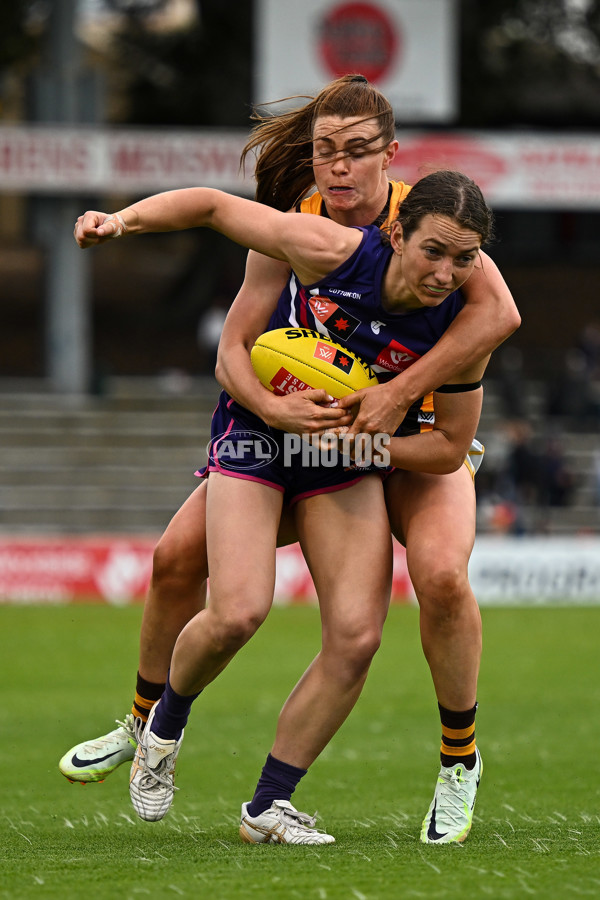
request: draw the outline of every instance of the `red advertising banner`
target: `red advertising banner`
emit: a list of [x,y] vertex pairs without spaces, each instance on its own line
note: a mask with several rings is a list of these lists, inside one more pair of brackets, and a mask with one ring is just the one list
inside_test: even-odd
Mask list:
[[[157,538],[144,536],[139,537],[92,536],[84,537],[0,538],[0,603],[33,603],[103,602],[120,605],[142,602],[146,593],[152,566],[152,554]],[[295,544],[278,550],[277,575],[275,598],[276,603],[316,602],[314,586],[299,546]],[[404,549],[395,543],[393,595],[395,600],[406,603],[414,596],[407,573]]]
[[33,603],[58,603],[76,601],[103,601],[118,605],[144,600],[152,565],[152,552],[156,541],[148,538],[77,537],[46,538],[0,539],[0,602]]
[[0,126],[0,189],[61,193],[94,192],[150,192],[164,188],[200,185],[232,191],[253,190],[250,170],[245,181],[240,169],[240,155],[247,137],[246,132],[195,131],[116,129],[85,127],[29,126]]
[[[200,185],[251,196],[254,192],[253,171],[239,172],[240,153],[248,136],[245,131],[124,129],[42,126],[0,126],[0,191],[69,194],[86,193],[109,194],[142,194],[189,186]],[[521,209],[600,209],[600,136],[585,134],[397,131],[399,149],[389,171],[390,177],[413,183],[433,168],[452,168],[465,172],[480,185],[488,202],[495,207]]]
[[[95,602],[123,605],[143,602],[151,572],[152,554],[157,537],[91,536],[81,537],[0,538],[0,604]],[[593,536],[518,538],[480,536],[476,541],[469,567],[470,582],[480,605],[534,605],[563,604],[600,605],[600,538]],[[299,546],[295,544],[278,550],[275,603],[316,603],[314,587]],[[393,601],[403,603],[416,602],[408,575],[404,549],[394,541],[394,574],[392,592]]]

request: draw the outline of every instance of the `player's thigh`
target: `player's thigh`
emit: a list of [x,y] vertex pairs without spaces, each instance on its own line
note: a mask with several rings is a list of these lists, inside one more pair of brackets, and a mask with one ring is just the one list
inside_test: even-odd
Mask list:
[[154,551],[154,563],[155,575],[162,570],[172,572],[187,572],[192,576],[207,578],[206,529],[206,496],[207,488],[206,481],[203,481],[186,500],[172,518],[160,539]]
[[279,490],[259,482],[212,473],[208,478],[207,507],[207,542],[211,591],[210,605],[213,609],[225,603],[229,609],[238,606],[252,607],[252,614],[263,611],[265,615],[271,605],[275,582],[275,549],[283,495]]
[[413,581],[426,577],[437,570],[460,572],[465,575],[475,536],[476,514],[476,503],[473,479],[465,465],[452,474],[435,475],[397,470],[386,480],[385,491],[388,513],[393,533],[406,546],[408,567]]
[[303,551],[318,594],[324,633],[329,629],[351,631],[370,626],[382,627],[387,613],[391,590],[391,536],[381,481],[378,475],[368,475],[353,485],[342,490],[319,494],[302,500],[297,504],[296,522]]

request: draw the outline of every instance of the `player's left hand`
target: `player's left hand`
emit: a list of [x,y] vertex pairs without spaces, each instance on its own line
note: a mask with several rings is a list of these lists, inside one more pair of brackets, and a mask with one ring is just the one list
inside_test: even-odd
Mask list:
[[351,420],[350,416],[345,410],[338,408],[338,403],[326,391],[310,389],[291,393],[274,399],[272,394],[269,395],[270,404],[269,412],[264,415],[265,420],[271,426],[287,432],[299,434],[318,434],[341,425],[347,425]]
[[380,433],[393,435],[403,420],[408,410],[409,404],[405,404],[390,388],[391,382],[367,388],[341,398],[338,402],[339,407],[352,410],[354,414],[354,419],[347,432],[352,436],[362,433],[373,435]]

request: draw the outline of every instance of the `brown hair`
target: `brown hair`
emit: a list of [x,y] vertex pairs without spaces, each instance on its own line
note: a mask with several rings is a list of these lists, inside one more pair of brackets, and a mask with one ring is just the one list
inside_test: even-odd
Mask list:
[[[241,163],[243,168],[248,152],[256,152],[255,176],[257,184],[255,196],[256,200],[281,210],[287,210],[300,200],[314,183],[312,151],[313,128],[317,118],[327,115],[360,119],[377,119],[380,124],[380,131],[364,145],[378,153],[395,138],[395,124],[393,111],[389,102],[363,75],[344,75],[331,82],[306,104],[290,111],[269,115],[253,110],[252,118],[256,123],[242,152]],[[289,97],[284,100],[294,100],[300,97]]]
[[479,234],[483,245],[493,238],[493,212],[487,204],[479,187],[474,181],[461,172],[449,170],[438,170],[418,180],[400,205],[397,220],[402,224],[403,236],[406,240],[418,227],[423,217],[428,214],[443,215],[455,220],[458,224]]

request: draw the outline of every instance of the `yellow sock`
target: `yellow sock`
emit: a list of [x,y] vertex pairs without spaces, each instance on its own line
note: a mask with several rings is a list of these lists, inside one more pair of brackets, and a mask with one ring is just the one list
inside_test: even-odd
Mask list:
[[153,706],[162,695],[165,687],[165,683],[155,683],[147,681],[141,677],[138,671],[137,677],[136,688],[132,709],[133,717],[140,718],[143,722],[147,722],[149,713]]
[[442,765],[449,767],[462,763],[467,769],[471,769],[475,764],[476,760],[475,751],[476,744],[475,735],[475,717],[477,709],[477,703],[472,709],[460,712],[448,710],[438,704],[440,713],[442,732],[441,750],[440,754]]

